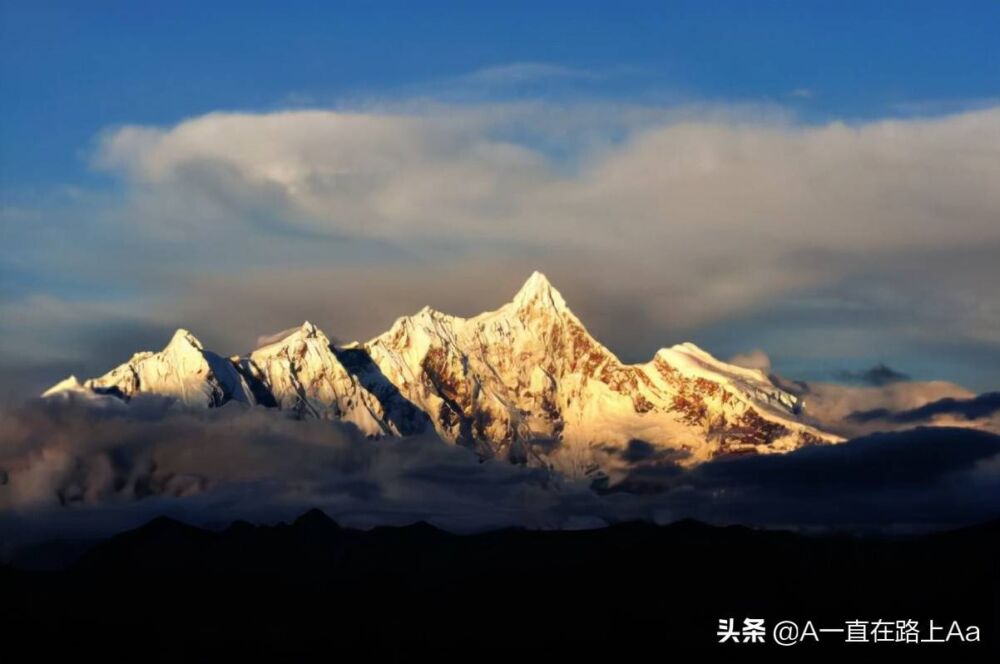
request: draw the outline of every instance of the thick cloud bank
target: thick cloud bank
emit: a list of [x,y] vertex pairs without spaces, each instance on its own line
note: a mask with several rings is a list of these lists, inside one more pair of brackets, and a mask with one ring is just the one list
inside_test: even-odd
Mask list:
[[617,489],[603,495],[537,468],[522,468],[495,461],[480,462],[473,453],[430,437],[368,441],[347,426],[321,421],[294,421],[268,410],[230,407],[195,414],[174,412],[159,401],[139,399],[128,406],[98,410],[73,402],[35,402],[4,414],[0,423],[0,533],[7,549],[53,537],[85,537],[107,534],[163,514],[210,526],[222,526],[238,518],[268,522],[286,519],[318,506],[343,523],[361,526],[407,523],[422,519],[453,530],[468,531],[512,525],[546,528],[590,527],[635,518],[668,521],[689,516],[714,522],[824,528],[921,529],[968,523],[1000,515],[1000,437],[985,432],[939,428],[874,435],[837,446],[807,448],[788,455],[718,460],[687,472],[653,455],[636,455],[634,473]]
[[[451,103],[425,99],[391,99],[369,105],[266,113],[213,112],[167,126],[130,125],[109,128],[96,140],[95,166],[118,181],[113,192],[73,200],[63,209],[37,211],[35,221],[8,224],[5,240],[16,271],[29,270],[40,284],[70,273],[73,288],[25,290],[0,305],[0,391],[18,395],[26,383],[39,390],[72,372],[91,375],[182,325],[227,354],[245,351],[264,332],[286,328],[308,318],[343,340],[363,340],[384,331],[396,317],[427,305],[462,316],[500,306],[534,268],[548,273],[595,335],[624,358],[645,361],[660,347],[691,339],[727,356],[761,346],[775,354],[775,371],[836,361],[889,362],[920,379],[945,375],[981,390],[996,389],[989,369],[1000,356],[997,254],[1000,238],[1000,108],[929,118],[885,118],[851,124],[798,122],[786,110],[735,105],[679,107],[584,101]],[[884,383],[899,377],[882,373],[856,378]]]
[[[919,428],[906,431],[872,434],[841,445],[807,447],[790,454],[718,461],[700,466],[686,475],[654,469],[638,470],[629,482],[637,489],[666,489],[673,509],[712,521],[722,516],[732,522],[786,524],[801,527],[907,529],[915,526],[942,527],[997,518],[1000,511],[1000,437],[988,432],[949,428]],[[685,491],[690,493],[683,504]]]
[[[697,237],[714,233],[715,241],[740,242],[753,239],[756,247],[774,249],[816,247],[857,249],[952,246],[998,239],[993,215],[1000,206],[1000,196],[991,185],[1000,175],[995,158],[999,145],[1000,110],[993,109],[932,120],[883,121],[860,126],[798,127],[780,121],[742,121],[721,114],[672,118],[664,112],[626,128],[628,140],[596,150],[575,146],[580,155],[574,171],[566,172],[535,136],[556,134],[560,109],[531,106],[444,108],[405,113],[308,111],[262,114],[213,113],[164,129],[138,126],[119,128],[103,140],[98,164],[120,172],[148,193],[179,193],[176,203],[196,195],[237,224],[256,224],[238,209],[279,210],[281,223],[326,233],[415,238],[437,233],[459,238],[514,237],[552,243],[568,241],[596,246],[626,242],[635,249],[640,236],[660,247],[679,232],[703,255],[712,244]],[[590,132],[610,133],[624,129],[606,117],[590,119]],[[173,226],[205,222],[192,204],[192,216],[174,218]],[[588,133],[580,125],[576,141]]]
[[[465,276],[451,283],[455,301],[466,298],[454,282],[475,282],[493,272],[510,276],[509,250],[532,257],[588,314],[613,302],[657,327],[695,326],[738,315],[803,290],[840,287],[845,280],[862,279],[845,287],[852,307],[867,306],[895,315],[897,306],[943,320],[969,338],[997,344],[995,307],[968,307],[966,297],[994,302],[992,253],[981,250],[1000,245],[996,222],[1000,197],[992,183],[1000,179],[1000,109],[923,120],[888,120],[859,125],[802,126],[778,114],[756,116],[728,109],[559,108],[536,103],[488,106],[413,107],[380,112],[305,111],[262,114],[212,113],[167,128],[131,126],[109,132],[100,144],[97,164],[125,179],[137,225],[163,238],[253,237],[276,233],[291,237],[354,239],[393,245],[408,254],[445,247],[450,270]],[[440,275],[411,269],[402,280],[418,280],[423,293],[436,292]],[[613,342],[628,338],[620,324],[597,333]],[[579,271],[582,263],[602,266],[600,284]],[[949,272],[929,282],[922,275],[945,261]],[[369,265],[373,275],[399,261],[398,256]],[[833,308],[845,302],[842,291],[825,294]],[[258,287],[273,274],[244,275]],[[383,297],[373,280],[369,300]]]
[[884,430],[925,425],[972,427],[1000,434],[1000,392],[991,392],[968,398],[947,397],[928,402],[918,407],[900,410],[895,410],[883,407],[857,411],[848,416],[847,420],[851,425],[859,427]]

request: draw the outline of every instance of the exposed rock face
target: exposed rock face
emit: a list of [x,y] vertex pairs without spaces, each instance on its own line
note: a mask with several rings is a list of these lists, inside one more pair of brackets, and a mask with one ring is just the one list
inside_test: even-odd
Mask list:
[[652,362],[642,365],[627,365],[592,337],[543,275],[535,272],[509,305],[466,320],[424,308],[419,314],[399,319],[389,331],[363,345],[374,361],[407,398],[429,414],[443,438],[493,454],[550,463],[573,475],[585,474],[597,468],[609,472],[622,465],[630,441],[638,440],[681,453],[678,460],[694,462],[729,453],[786,451],[807,444],[837,440],[797,421],[797,398],[775,387],[763,373],[724,364],[690,343],[660,350]]
[[592,337],[543,275],[535,272],[509,304],[466,320],[426,308],[414,315],[398,319],[388,331],[366,343],[334,347],[320,330],[308,322],[288,335],[245,356],[227,360],[205,350],[188,332],[181,330],[161,353],[141,353],[105,376],[81,384],[65,381],[48,392],[90,390],[128,399],[141,391],[176,398],[183,407],[214,407],[230,401],[280,408],[301,417],[348,420],[369,436],[407,435],[433,428],[447,441],[475,448],[483,457],[503,457],[515,462],[548,465],[575,477],[600,472],[614,476],[638,461],[628,450],[649,449],[684,463],[696,463],[721,454],[783,452],[805,445],[839,440],[800,422],[797,398],[775,386],[762,372],[728,365],[689,343],[661,349],[648,364],[627,365]]

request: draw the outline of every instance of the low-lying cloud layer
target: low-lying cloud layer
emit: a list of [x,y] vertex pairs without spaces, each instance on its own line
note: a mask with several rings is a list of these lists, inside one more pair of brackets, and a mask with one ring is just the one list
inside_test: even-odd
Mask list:
[[[668,472],[665,486],[690,488],[690,500],[685,509],[694,516],[713,520],[724,514],[726,519],[738,523],[782,523],[804,528],[854,527],[907,530],[918,524],[941,527],[994,519],[1000,512],[1000,437],[989,432],[944,428],[919,428],[906,431],[874,434],[841,445],[804,448],[794,453],[721,461],[702,465],[683,478]],[[631,480],[639,486],[658,486],[656,469],[639,473]],[[680,511],[684,493],[676,491],[667,494],[675,510]]]
[[831,373],[845,383],[793,380],[770,372],[771,360],[764,351],[758,349],[749,353],[733,356],[729,361],[736,365],[764,371],[775,385],[797,396],[803,405],[803,416],[819,428],[848,437],[853,437],[881,431],[892,431],[920,425],[966,426],[1000,433],[1000,417],[994,415],[1000,410],[996,392],[977,395],[965,388],[947,381],[914,381],[904,374],[882,363],[865,370],[838,370]]
[[930,402],[912,409],[897,411],[884,408],[853,412],[847,419],[859,423],[874,422],[882,424],[910,425],[926,423],[977,422],[986,422],[996,431],[1000,431],[1000,392],[992,392],[965,399],[949,397]]
[[459,532],[515,525],[542,528],[590,527],[637,518],[666,522],[689,516],[717,522],[808,528],[920,529],[958,525],[995,517],[1000,500],[1000,438],[987,432],[942,428],[878,434],[840,445],[806,448],[788,455],[720,460],[686,471],[635,443],[634,473],[611,493],[597,494],[586,484],[569,482],[542,469],[518,467],[499,461],[480,462],[473,453],[430,436],[366,441],[349,426],[323,421],[295,421],[273,411],[232,406],[198,413],[180,413],[156,399],[143,398],[97,411],[74,401],[37,401],[4,413],[0,421],[0,530],[7,554],[33,541],[106,535],[165,513],[198,524],[221,527],[236,519],[270,522],[287,519],[316,506],[343,523],[360,526],[407,523],[423,519]]
[[[0,529],[11,544],[38,534],[95,530],[139,522],[161,513],[180,515],[203,523],[220,524],[239,518],[262,520],[288,518],[316,505],[350,524],[407,523],[426,517],[457,530],[523,523],[544,527],[564,527],[574,516],[551,508],[570,505],[577,499],[592,505],[596,497],[584,486],[567,485],[552,492],[559,479],[542,470],[516,468],[506,464],[482,464],[472,451],[448,445],[433,436],[373,441],[365,439],[353,426],[326,421],[294,420],[268,410],[230,406],[198,413],[177,412],[161,399],[140,397],[126,405],[110,398],[102,409],[73,400],[32,402],[1,414],[0,436]],[[597,509],[584,508],[582,513],[592,519]]]

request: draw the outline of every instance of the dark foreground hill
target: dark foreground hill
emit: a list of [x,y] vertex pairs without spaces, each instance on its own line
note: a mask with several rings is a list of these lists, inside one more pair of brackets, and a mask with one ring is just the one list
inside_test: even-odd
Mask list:
[[[912,660],[997,660],[1000,626],[1000,522],[919,538],[875,539],[816,537],[738,527],[716,528],[688,520],[664,527],[636,523],[596,530],[550,532],[507,530],[469,536],[455,536],[425,524],[360,531],[343,528],[315,510],[288,525],[264,526],[237,523],[218,533],[162,518],[93,546],[67,570],[42,572],[7,567],[1,570],[0,634],[7,655],[24,645],[39,659],[56,652],[118,660],[410,661],[422,658],[469,661],[667,661],[682,653],[696,652],[741,661],[766,650],[802,661],[822,656]],[[829,632],[792,647],[778,648],[771,643],[718,643],[719,621],[731,618],[739,630],[744,618],[763,618],[768,632],[781,620],[812,621],[816,628],[844,628],[847,621],[918,621],[923,636],[943,637],[954,621],[981,629],[978,644],[952,638],[945,643],[845,643],[846,633]],[[929,620],[946,630],[928,635]]]

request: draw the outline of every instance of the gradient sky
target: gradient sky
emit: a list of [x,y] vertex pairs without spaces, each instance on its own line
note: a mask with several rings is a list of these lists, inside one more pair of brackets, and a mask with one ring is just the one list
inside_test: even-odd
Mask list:
[[648,358],[657,347],[691,339],[723,357],[762,348],[785,376],[831,380],[882,362],[919,379],[951,379],[976,390],[1000,388],[1000,185],[1000,4],[994,2],[342,3],[70,3],[0,1],[0,224],[0,365],[4,366],[3,396],[33,392],[70,372],[97,374],[139,349],[162,347],[174,326],[188,327],[221,353],[244,352],[261,336],[313,318],[335,339],[365,338],[426,303],[461,315],[499,306],[535,268],[544,270],[595,334],[628,361]]

